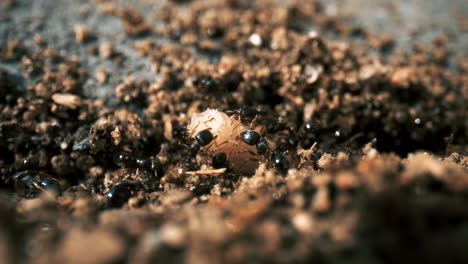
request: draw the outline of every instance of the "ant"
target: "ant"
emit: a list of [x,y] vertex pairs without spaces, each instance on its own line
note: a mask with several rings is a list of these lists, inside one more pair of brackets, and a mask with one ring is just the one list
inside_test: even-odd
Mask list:
[[13,179],[15,188],[18,193],[23,196],[30,198],[35,196],[42,191],[52,191],[56,193],[60,193],[60,185],[57,180],[56,180],[49,175],[43,172],[37,172],[26,170],[24,171],[20,171],[13,175]]
[[257,109],[249,106],[244,105],[237,109],[229,111],[225,111],[229,114],[231,113],[239,120],[245,122],[250,122],[249,128],[250,126],[251,128],[256,121],[257,121],[259,112],[261,112]]
[[153,173],[157,176],[162,176],[163,174],[162,167],[158,160],[151,158],[138,158],[132,155],[131,153],[127,152],[122,152],[118,154],[116,163],[122,167],[131,168],[138,168]]

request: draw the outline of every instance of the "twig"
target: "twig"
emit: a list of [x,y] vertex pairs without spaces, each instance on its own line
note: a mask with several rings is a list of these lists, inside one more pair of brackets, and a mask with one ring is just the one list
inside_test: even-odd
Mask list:
[[212,175],[221,174],[225,172],[226,172],[227,168],[222,168],[220,169],[207,170],[191,171],[185,171],[184,174],[191,175]]

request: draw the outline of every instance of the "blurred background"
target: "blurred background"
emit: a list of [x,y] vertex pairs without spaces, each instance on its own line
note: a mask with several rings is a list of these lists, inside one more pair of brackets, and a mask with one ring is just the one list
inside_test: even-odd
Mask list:
[[[131,39],[123,32],[119,17],[102,15],[95,7],[100,5],[104,6],[107,1],[63,0],[58,1],[44,0],[2,0],[0,11],[0,46],[5,46],[8,41],[14,38],[23,39],[26,45],[32,45],[33,40],[32,36],[39,34],[45,39],[53,43],[56,48],[66,50],[77,55],[82,59],[81,63],[91,68],[102,67],[118,71],[125,75],[131,73],[137,77],[148,77],[153,75],[147,71],[149,67],[149,61],[142,60],[130,46],[134,44],[135,38]],[[419,42],[429,44],[435,37],[445,34],[450,37],[448,47],[457,53],[466,54],[468,50],[468,0],[451,0],[447,1],[433,0],[329,0],[327,1],[318,1],[323,13],[332,18],[345,22],[351,27],[363,27],[374,33],[385,33],[392,37],[397,45],[405,49],[410,49],[413,44]],[[124,68],[114,69],[115,65],[89,56],[79,56],[86,54],[92,44],[82,45],[75,42],[73,38],[63,36],[73,36],[73,29],[75,25],[86,25],[100,41],[110,41],[114,43],[117,49],[123,52],[127,57],[131,58]],[[163,6],[169,2],[186,3],[191,1],[183,0],[173,1],[127,0],[111,1],[120,5],[135,8],[143,14],[147,22],[153,25],[158,23],[158,19],[154,14]],[[111,79],[107,85],[100,85],[100,90],[95,90],[96,86],[93,82],[85,84],[85,91],[90,95],[107,97],[117,82]],[[19,65],[13,64],[5,64],[0,61],[0,66],[13,69]],[[328,31],[323,32],[326,37],[334,38],[333,34]],[[286,5],[294,1],[276,1]],[[320,31],[315,25],[311,24],[310,29]],[[165,42],[164,38],[157,41]],[[354,40],[359,41],[359,37]]]

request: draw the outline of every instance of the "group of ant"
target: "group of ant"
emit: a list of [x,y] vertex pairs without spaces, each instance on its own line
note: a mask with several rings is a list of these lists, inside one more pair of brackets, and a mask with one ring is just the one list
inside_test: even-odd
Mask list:
[[[266,123],[266,133],[274,134],[283,130],[288,130],[288,135],[285,141],[277,145],[275,150],[271,151],[269,144],[264,135],[262,137],[259,133],[252,129],[241,132],[237,139],[238,139],[250,146],[255,146],[258,154],[263,156],[271,161],[276,168],[281,171],[286,171],[289,167],[289,161],[286,155],[297,148],[300,139],[295,134],[292,128],[287,127],[285,123],[278,121],[275,121]],[[201,147],[207,146],[213,141],[214,137],[208,128],[197,133],[194,137],[195,141],[189,144],[189,157],[193,157],[197,154]],[[236,118],[243,122],[250,122],[250,127],[257,121],[260,111],[252,107],[247,106],[243,106],[230,112]],[[227,157],[225,153],[221,152],[214,155],[212,159],[212,166],[215,168],[224,168],[228,166],[227,161]],[[312,124],[305,124],[305,129],[312,127]],[[187,131],[183,134],[187,137]]]

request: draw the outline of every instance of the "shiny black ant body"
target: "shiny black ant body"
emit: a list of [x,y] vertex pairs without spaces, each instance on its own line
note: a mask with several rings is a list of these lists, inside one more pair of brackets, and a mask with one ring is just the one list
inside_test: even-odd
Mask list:
[[22,196],[29,198],[33,198],[42,191],[50,191],[58,194],[61,190],[59,182],[50,175],[46,173],[27,170],[15,173],[12,178],[16,193]]

